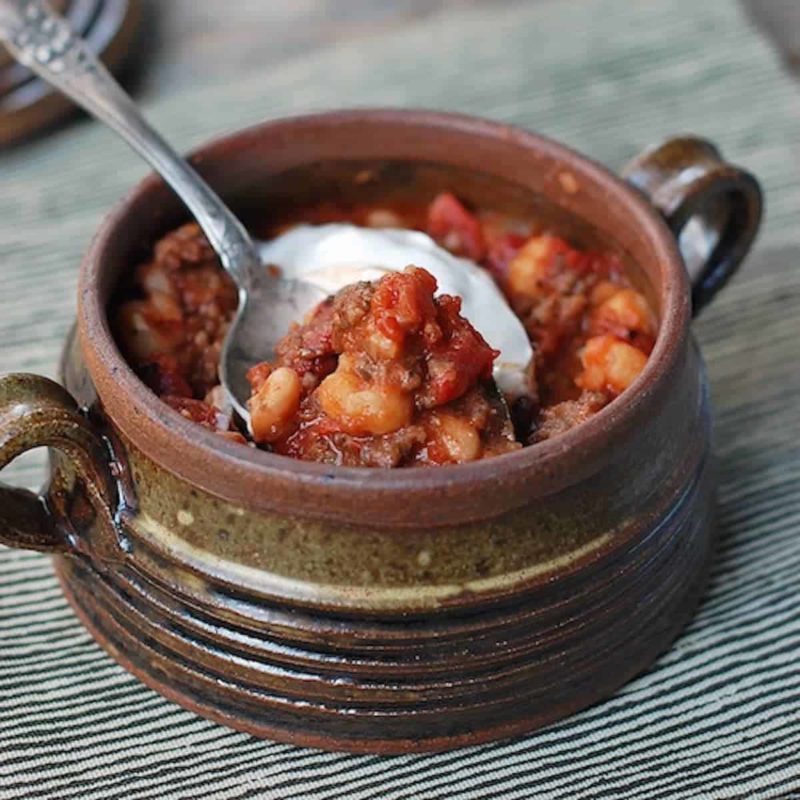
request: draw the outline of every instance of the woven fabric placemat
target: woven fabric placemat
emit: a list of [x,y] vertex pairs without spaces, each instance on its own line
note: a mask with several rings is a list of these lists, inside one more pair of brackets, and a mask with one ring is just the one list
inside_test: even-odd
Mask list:
[[[332,49],[241,80],[182,89],[147,107],[156,124],[181,147],[268,116],[349,105],[418,105],[469,112],[518,123],[556,137],[616,168],[647,144],[686,130],[708,137],[761,178],[767,191],[767,223],[755,251],[742,272],[694,326],[710,370],[716,413],[716,447],[721,463],[720,540],[706,599],[688,630],[653,668],[604,703],[521,740],[444,754],[388,758],[329,754],[261,741],[222,728],[171,705],[130,677],[96,646],[62,599],[46,556],[0,549],[0,798],[106,799],[237,798],[644,798],[782,798],[800,795],[800,359],[800,191],[796,164],[800,139],[797,92],[770,49],[728,0],[563,0],[555,2],[493,4],[486,10],[453,11],[353,48]],[[100,126],[85,122],[25,149],[0,155],[0,371],[25,370],[54,374],[59,348],[73,318],[76,265],[103,213],[144,171],[133,155]],[[41,478],[41,458],[25,457],[2,478],[33,486]]]

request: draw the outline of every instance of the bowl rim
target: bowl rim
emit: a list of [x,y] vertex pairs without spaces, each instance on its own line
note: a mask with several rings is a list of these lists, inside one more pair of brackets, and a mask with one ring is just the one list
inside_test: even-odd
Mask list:
[[[549,138],[515,126],[461,114],[421,109],[366,108],[331,111],[272,119],[212,140],[191,152],[190,159],[198,164],[224,159],[229,149],[268,134],[288,136],[295,130],[347,124],[409,126],[434,132],[452,131],[477,139],[505,142],[556,161],[600,187],[606,196],[624,205],[632,226],[647,239],[657,256],[661,279],[658,289],[661,321],[656,343],[645,368],[631,387],[590,419],[555,438],[485,460],[430,469],[382,469],[336,466],[307,462],[231,442],[187,420],[152,393],[129,366],[116,345],[98,287],[107,252],[118,230],[127,223],[134,202],[164,182],[152,174],[142,180],[112,208],[101,224],[81,264],[78,285],[78,328],[82,354],[104,412],[135,447],[168,471],[221,498],[263,513],[277,512],[344,523],[399,527],[439,526],[483,520],[529,503],[532,496],[557,490],[595,472],[605,449],[643,420],[649,399],[669,389],[669,378],[682,355],[690,321],[689,283],[674,237],[646,197],[602,165]],[[403,508],[389,508],[401,495]]]

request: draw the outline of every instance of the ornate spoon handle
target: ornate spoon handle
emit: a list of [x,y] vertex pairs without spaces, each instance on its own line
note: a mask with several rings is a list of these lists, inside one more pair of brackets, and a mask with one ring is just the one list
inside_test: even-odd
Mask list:
[[253,271],[261,265],[257,252],[244,227],[200,176],[149,124],[132,101],[87,46],[43,0],[0,0],[0,36],[16,59],[73,100],[91,114],[111,127],[165,179],[188,207],[201,226],[226,268],[241,288],[248,288]]

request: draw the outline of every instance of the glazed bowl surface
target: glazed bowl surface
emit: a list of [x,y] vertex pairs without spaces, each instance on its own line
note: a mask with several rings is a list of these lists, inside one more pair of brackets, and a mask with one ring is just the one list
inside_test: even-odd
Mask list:
[[[675,139],[632,163],[629,184],[565,147],[525,131],[481,120],[431,112],[376,110],[332,113],[270,122],[203,147],[191,159],[198,169],[245,220],[321,198],[373,202],[384,198],[425,200],[444,188],[484,207],[543,217],[579,244],[599,244],[618,253],[659,312],[660,332],[649,362],[634,386],[588,421],[557,438],[485,461],[430,469],[380,470],[311,464],[230,443],[194,425],[157,399],[125,363],[111,335],[107,312],[121,279],[161,235],[187,219],[178,201],[158,179],[146,179],[106,218],[81,268],[77,330],[66,348],[61,370],[65,391],[35,376],[9,376],[0,382],[0,464],[42,443],[53,448],[51,482],[44,501],[7,489],[1,541],[55,552],[65,592],[88,627],[115,658],[157,690],[198,712],[260,735],[321,747],[377,752],[441,749],[524,732],[602,698],[650,663],[681,629],[699,597],[713,541],[714,485],[707,386],[689,322],[741,261],[758,227],[761,197],[753,177],[723,161],[714,147],[700,139]],[[692,231],[680,241],[695,274],[689,279],[675,236]]]

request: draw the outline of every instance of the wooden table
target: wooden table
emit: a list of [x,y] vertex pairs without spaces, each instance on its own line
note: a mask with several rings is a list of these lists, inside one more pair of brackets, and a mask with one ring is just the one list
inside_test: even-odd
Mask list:
[[[330,47],[358,47],[359,42],[377,33],[401,29],[409,24],[455,8],[506,6],[510,0],[237,0],[233,3],[214,0],[143,0],[147,19],[153,30],[151,37],[152,61],[142,89],[146,95],[159,93],[165,82],[173,86],[202,81],[205,76],[229,75],[232,79],[255,68],[260,69],[271,66],[277,69],[288,59]],[[557,0],[526,0],[530,2],[552,2]]]
[[[285,60],[330,47],[358,47],[361,40],[392,30],[400,31],[409,24],[453,10],[481,6],[491,10],[516,3],[571,2],[567,0],[239,0],[233,3],[216,0],[143,0],[150,32],[146,36],[152,59],[141,87],[144,96],[156,95],[165,88],[203,80],[207,76],[229,75],[232,79],[255,68],[262,69],[268,65],[278,69]],[[754,20],[772,38],[790,62],[800,57],[800,3],[795,0],[740,0]]]

